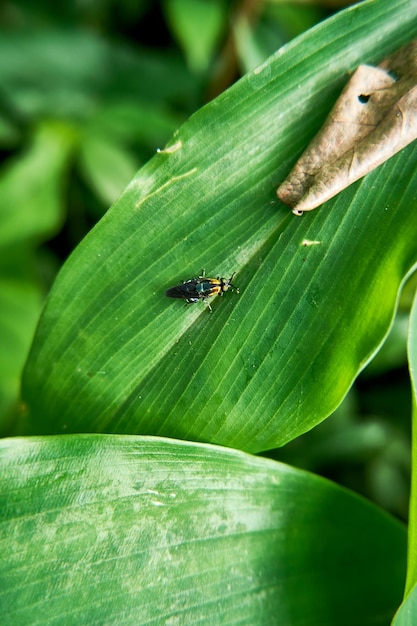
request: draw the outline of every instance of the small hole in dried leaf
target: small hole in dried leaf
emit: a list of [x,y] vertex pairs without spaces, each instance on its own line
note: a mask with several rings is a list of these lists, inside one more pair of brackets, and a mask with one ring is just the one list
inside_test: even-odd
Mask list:
[[370,98],[370,95],[369,95],[362,94],[358,96],[358,98],[359,102],[364,104],[368,102]]

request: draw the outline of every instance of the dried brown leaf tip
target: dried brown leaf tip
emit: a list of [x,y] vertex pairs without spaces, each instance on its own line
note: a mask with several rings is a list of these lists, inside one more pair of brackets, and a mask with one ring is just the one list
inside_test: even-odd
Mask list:
[[322,128],[302,155],[289,175],[277,190],[277,197],[291,207],[295,216],[314,209],[381,164],[417,138],[417,39],[387,58],[377,67],[362,65],[357,68],[334,106]]

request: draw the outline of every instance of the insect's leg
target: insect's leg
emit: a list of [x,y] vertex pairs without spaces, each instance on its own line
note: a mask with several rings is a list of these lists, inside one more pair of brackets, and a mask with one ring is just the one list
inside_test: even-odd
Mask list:
[[205,302],[207,302],[207,307],[209,308],[209,312],[212,313],[212,308],[209,302],[208,302],[206,297],[201,297],[201,301],[204,303]]

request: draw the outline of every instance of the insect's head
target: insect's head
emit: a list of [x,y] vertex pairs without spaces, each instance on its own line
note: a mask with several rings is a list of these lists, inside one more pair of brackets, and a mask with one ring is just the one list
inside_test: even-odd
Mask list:
[[229,279],[222,278],[220,279],[221,287],[221,292],[225,292],[230,288],[237,293],[239,293],[239,289],[233,285],[231,281],[232,281],[235,274],[235,272],[234,272]]

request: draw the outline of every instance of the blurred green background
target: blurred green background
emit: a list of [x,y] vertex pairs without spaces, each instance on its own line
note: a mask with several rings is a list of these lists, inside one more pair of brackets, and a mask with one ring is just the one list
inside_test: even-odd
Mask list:
[[[21,372],[45,297],[62,263],[123,190],[137,171],[190,115],[287,42],[349,2],[254,0],[229,1],[223,0],[94,0],[61,4],[38,0],[2,3],[0,10],[0,429],[3,436],[13,434],[15,419],[19,411],[19,389]],[[335,415],[311,432],[268,456],[320,473],[363,494],[402,519],[406,519],[409,493],[411,401],[406,356],[406,341],[408,316],[416,279],[414,285],[404,286],[397,317],[387,343],[361,376]]]

